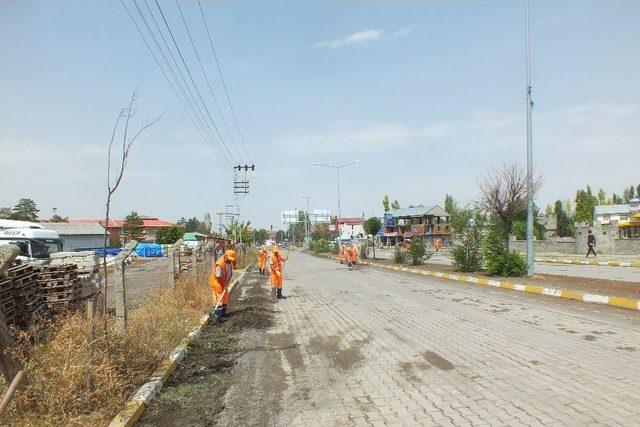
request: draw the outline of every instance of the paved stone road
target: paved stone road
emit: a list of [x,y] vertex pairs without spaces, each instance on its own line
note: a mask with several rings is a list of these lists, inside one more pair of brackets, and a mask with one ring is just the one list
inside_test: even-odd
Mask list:
[[285,270],[285,292],[290,298],[277,303],[276,325],[267,335],[281,342],[283,336],[291,337],[292,345],[274,348],[283,369],[274,370],[273,382],[285,377],[278,419],[265,420],[270,425],[605,425],[638,425],[640,418],[640,316],[634,312],[456,283],[369,268],[349,270],[335,262],[293,252]]

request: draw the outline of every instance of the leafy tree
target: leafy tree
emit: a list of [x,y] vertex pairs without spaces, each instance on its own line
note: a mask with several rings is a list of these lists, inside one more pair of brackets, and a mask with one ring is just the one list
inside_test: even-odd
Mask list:
[[286,237],[286,233],[282,230],[277,230],[275,238],[276,242],[281,243],[285,241]]
[[455,239],[456,243],[452,249],[453,265],[456,270],[466,272],[477,271],[482,268],[481,246],[483,238],[482,231],[486,222],[486,218],[480,209],[461,209],[450,224],[455,232]]
[[598,197],[597,195],[599,205],[603,205],[606,204],[606,194],[602,188],[598,190]]
[[640,198],[640,184],[638,184],[636,188],[636,197]]
[[568,214],[564,209],[561,200],[556,200],[555,205],[554,212],[556,216],[557,226],[556,234],[560,237],[569,237],[574,236],[574,225],[572,220]]
[[447,211],[452,218],[458,210],[459,209],[457,201],[454,199],[452,195],[446,194],[445,196],[444,207],[445,211]]
[[254,236],[255,244],[258,245],[263,245],[268,238],[268,234],[267,230],[263,229],[259,229],[254,232]]
[[[518,240],[525,240],[526,238],[526,222],[522,220],[514,220],[511,228],[510,235],[514,235]],[[503,236],[503,233],[500,233],[501,236]]]
[[612,204],[623,204],[624,202],[624,198],[614,193],[612,197]]
[[133,211],[128,215],[126,216],[124,221],[123,228],[124,240],[127,241],[135,240],[139,242],[144,240],[143,225],[143,219],[139,216],[137,212]]
[[0,207],[0,219],[11,219],[12,215],[12,211],[11,208],[6,207],[2,207],[1,209]]
[[633,185],[632,184],[629,188],[624,190],[623,195],[623,196],[625,203],[628,203],[631,199],[635,198],[635,190]]
[[363,226],[365,232],[369,235],[375,236],[380,231],[382,227],[382,223],[380,219],[376,217],[371,217],[364,221]]
[[576,204],[574,216],[574,219],[579,222],[586,222],[591,223],[593,220],[593,215],[594,209],[598,202],[598,199],[592,194],[591,187],[588,185],[586,190],[578,190],[576,194],[576,198],[575,200]]
[[313,232],[311,232],[311,239],[315,241],[322,239],[329,241],[333,240],[337,236],[337,232],[333,232],[329,230],[329,224],[319,223],[318,225],[317,223]]
[[388,195],[385,195],[383,198],[382,202],[383,206],[384,212],[388,212],[390,210],[389,207],[389,200]]
[[156,243],[163,244],[174,244],[178,240],[183,237],[185,232],[183,227],[179,225],[173,225],[167,228],[161,228],[157,230],[156,235]]
[[252,239],[252,232],[248,228],[250,223],[240,222],[234,218],[226,229],[227,237],[234,238],[238,241],[246,242],[250,242]]
[[485,269],[489,275],[508,276],[524,276],[527,272],[527,266],[523,257],[517,251],[509,251],[503,235],[503,229],[494,225],[490,229],[482,244],[482,255]]
[[34,200],[26,198],[21,198],[18,202],[13,208],[12,211],[11,219],[34,222],[38,222],[38,214],[39,210],[37,204]]
[[549,215],[554,213],[554,206],[550,204],[547,204],[545,208],[545,214]]
[[392,210],[397,210],[401,208],[399,203],[397,199],[396,199],[392,202],[391,207]]
[[58,223],[68,223],[68,217],[60,217],[62,216],[55,214],[57,215],[53,215],[50,219],[51,222]]

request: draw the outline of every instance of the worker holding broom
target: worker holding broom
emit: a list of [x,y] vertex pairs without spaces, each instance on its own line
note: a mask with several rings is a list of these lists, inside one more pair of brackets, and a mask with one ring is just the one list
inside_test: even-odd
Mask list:
[[357,251],[353,244],[350,244],[347,250],[348,262],[348,266],[350,267],[354,266],[357,262]]
[[281,255],[279,245],[274,245],[272,252],[270,256],[270,275],[271,281],[273,288],[276,292],[277,299],[287,299],[282,293],[283,279],[283,269],[284,263],[288,258]]
[[230,295],[228,289],[233,273],[236,258],[236,254],[234,250],[227,250],[215,263],[209,278],[209,282],[213,295],[214,302],[216,305],[214,312],[214,319],[219,323],[226,321],[226,313]]
[[260,274],[261,275],[267,274],[266,273],[266,264],[268,255],[267,251],[266,246],[262,246],[262,247],[258,254],[258,267]]

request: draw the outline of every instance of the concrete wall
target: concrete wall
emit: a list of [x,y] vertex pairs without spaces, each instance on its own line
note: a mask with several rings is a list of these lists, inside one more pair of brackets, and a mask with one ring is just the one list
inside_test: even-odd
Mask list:
[[63,250],[66,252],[72,251],[77,249],[102,247],[104,237],[101,235],[60,235],[63,245]]
[[[570,237],[559,238],[557,237],[553,237],[545,240],[534,240],[534,252],[554,252],[566,254],[576,254],[576,248],[575,239]],[[515,236],[512,236],[509,244],[510,250],[513,250],[521,252],[526,252],[526,241],[522,240],[515,240]]]
[[591,225],[584,223],[578,223],[576,226],[576,253],[587,253],[587,238],[588,232],[590,229],[596,238],[596,253],[640,254],[640,239],[620,239],[617,224],[601,224]]

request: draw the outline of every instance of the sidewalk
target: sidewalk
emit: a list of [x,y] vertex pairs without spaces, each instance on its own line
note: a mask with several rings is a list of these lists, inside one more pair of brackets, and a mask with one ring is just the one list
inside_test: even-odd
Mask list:
[[465,273],[456,272],[452,265],[429,263],[419,266],[399,265],[388,259],[368,259],[367,262],[388,266],[404,267],[411,270],[415,269],[419,271],[429,271],[453,275],[457,275],[461,277],[471,276],[489,281],[498,281],[513,284],[523,284],[535,287],[559,290],[565,290],[571,292],[608,297],[617,297],[640,301],[640,283],[615,280],[611,280],[544,274],[537,274],[532,277],[497,277],[489,276],[481,272]]

